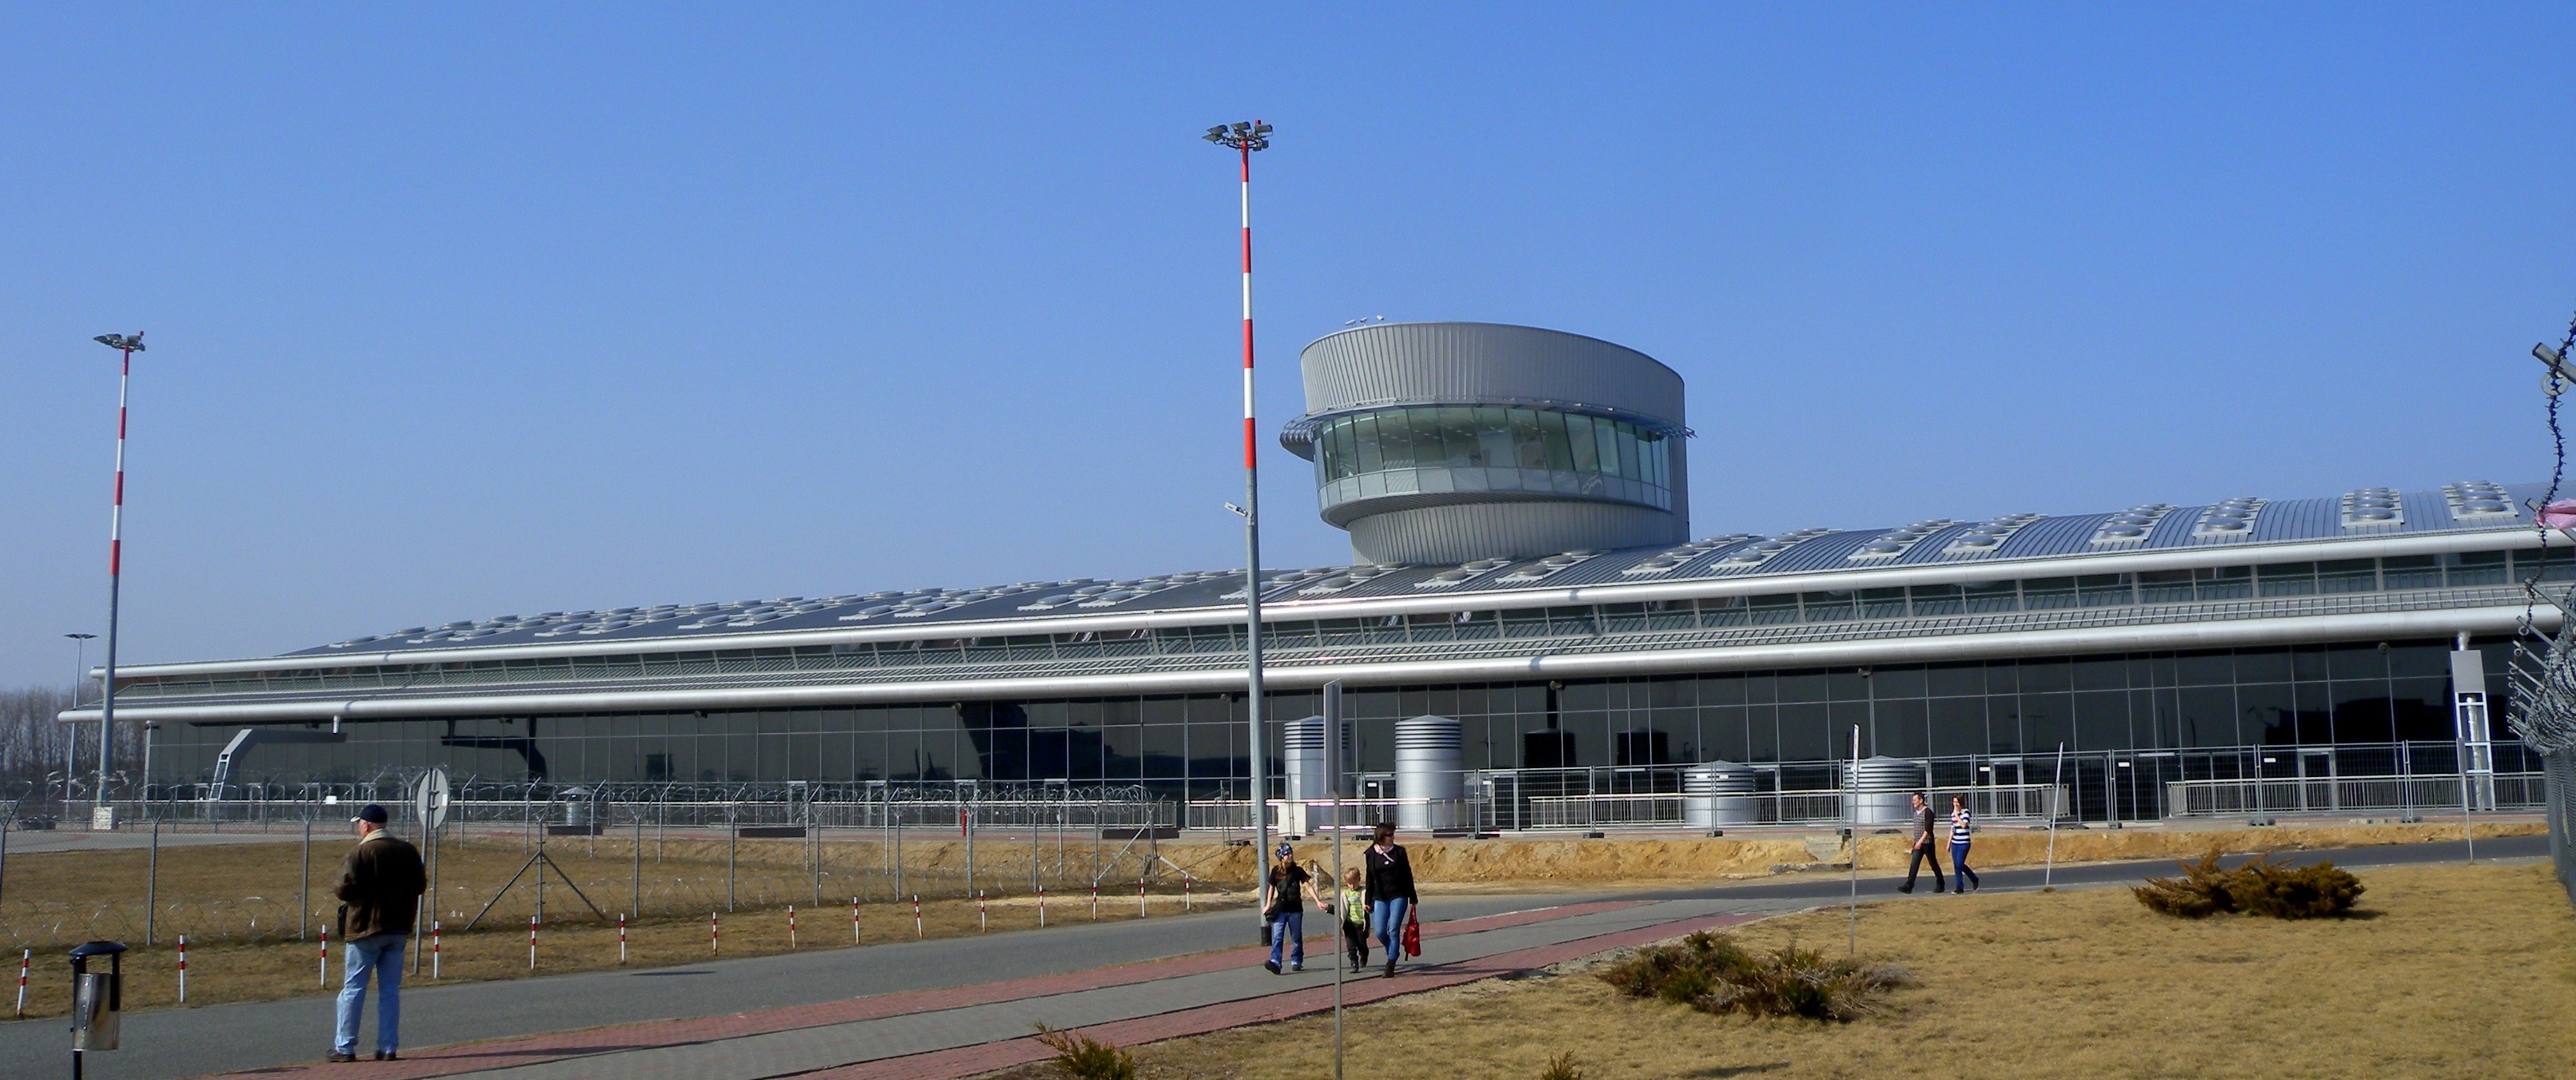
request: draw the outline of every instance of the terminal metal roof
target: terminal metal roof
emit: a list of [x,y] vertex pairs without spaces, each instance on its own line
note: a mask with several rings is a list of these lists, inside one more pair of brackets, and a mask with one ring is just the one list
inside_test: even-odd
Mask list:
[[[1577,586],[1760,577],[2197,549],[2210,551],[2253,545],[2523,529],[2546,485],[2467,481],[2407,494],[2375,486],[2318,498],[2271,500],[2248,496],[2202,506],[2147,504],[2123,511],[2057,516],[2014,514],[1974,521],[1930,520],[1911,525],[1854,530],[1807,529],[1767,536],[1732,534],[1686,544],[1435,566],[1361,566],[1265,571],[1264,603],[1324,599],[1486,595]],[[1238,607],[1242,589],[1240,569],[1116,579],[1078,579],[959,589],[928,589],[511,615],[407,628],[286,654],[290,656],[368,655],[402,651],[625,640],[652,641],[658,649],[745,633],[1027,621],[1030,633],[1045,633],[1052,617]]]

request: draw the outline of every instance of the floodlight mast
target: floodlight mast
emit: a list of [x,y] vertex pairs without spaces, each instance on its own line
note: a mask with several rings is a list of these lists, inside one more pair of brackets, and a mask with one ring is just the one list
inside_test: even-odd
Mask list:
[[1247,499],[1241,513],[1245,521],[1247,558],[1246,579],[1247,687],[1251,796],[1249,803],[1255,834],[1254,873],[1262,875],[1270,855],[1266,814],[1267,778],[1263,715],[1264,705],[1256,422],[1255,417],[1255,360],[1252,300],[1252,248],[1249,209],[1250,153],[1268,148],[1272,126],[1257,120],[1210,127],[1203,137],[1209,142],[1238,151],[1240,192],[1242,328],[1243,455]]
[[[130,335],[104,334],[93,339],[121,353],[118,418],[115,457],[115,475],[111,519],[110,592],[102,692],[97,789],[94,793],[94,811],[109,810],[108,789],[112,754],[113,706],[115,695],[121,573],[121,530],[128,401],[132,354],[145,350],[142,330]],[[94,812],[94,824],[99,815]]]

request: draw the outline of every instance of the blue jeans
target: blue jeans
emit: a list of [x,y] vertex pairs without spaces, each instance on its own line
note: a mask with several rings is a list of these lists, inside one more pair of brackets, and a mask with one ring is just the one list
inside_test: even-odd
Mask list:
[[1955,879],[1964,887],[1969,884],[1977,884],[1981,886],[1981,877],[1968,867],[1967,860],[1971,845],[1967,842],[1953,842],[1951,846],[1952,868]]
[[1283,946],[1289,950],[1287,963],[1292,966],[1302,966],[1304,955],[1302,936],[1303,911],[1292,911],[1272,915],[1272,945],[1268,960],[1273,966],[1281,963]]
[[343,986],[337,998],[337,1019],[334,1052],[354,1054],[367,991],[368,974],[374,972],[380,989],[377,1028],[377,1049],[388,1054],[398,1050],[399,1016],[399,993],[407,934],[385,933],[351,940],[346,943]]
[[1383,899],[1371,903],[1371,919],[1376,937],[1384,948],[1387,960],[1392,963],[1402,956],[1400,935],[1410,907],[1410,901],[1403,899]]

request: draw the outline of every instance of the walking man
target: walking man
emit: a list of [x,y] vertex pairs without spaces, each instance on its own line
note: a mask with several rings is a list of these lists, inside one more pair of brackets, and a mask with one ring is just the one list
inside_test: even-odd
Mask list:
[[399,1027],[399,991],[406,942],[413,929],[427,879],[418,849],[384,831],[389,816],[383,806],[369,803],[351,821],[360,839],[345,859],[342,878],[334,893],[343,903],[341,910],[345,944],[343,988],[338,996],[336,1032],[330,1062],[353,1062],[370,972],[377,978],[379,997],[375,1061],[397,1060]]
[[1945,892],[1945,881],[1935,845],[1933,818],[1925,793],[1918,791],[1911,795],[1912,819],[1912,843],[1907,880],[1898,890],[1902,893],[1913,893],[1919,869],[1928,861],[1934,878],[1934,890],[1936,894]]

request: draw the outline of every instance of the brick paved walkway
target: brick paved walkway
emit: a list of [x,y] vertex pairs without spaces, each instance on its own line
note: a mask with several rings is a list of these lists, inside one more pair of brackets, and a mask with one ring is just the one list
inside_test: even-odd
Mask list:
[[[1045,1051],[1027,1036],[1035,1022],[1077,1027],[1123,1043],[1169,1038],[1330,1009],[1329,967],[1310,971],[1290,983],[1259,968],[1264,950],[1245,948],[1033,978],[665,1022],[604,1028],[410,1051],[403,1062],[365,1065],[365,1077],[392,1080],[472,1074],[496,1080],[540,1080],[613,1074],[623,1077],[755,1078],[817,1072],[832,1076],[962,1076],[1038,1059]],[[1429,959],[1456,958],[1412,968],[1395,979],[1353,979],[1344,1000],[1357,1003],[1463,983],[1751,916],[1710,916],[1705,903],[1604,901],[1424,925]],[[353,1077],[347,1067],[313,1063],[233,1075]],[[1329,964],[1334,941],[1309,936],[1318,960]]]

